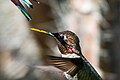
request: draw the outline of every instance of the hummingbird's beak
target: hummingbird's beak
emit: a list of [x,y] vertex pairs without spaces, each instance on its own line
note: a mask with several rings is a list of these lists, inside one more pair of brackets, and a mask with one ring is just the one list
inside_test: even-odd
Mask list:
[[53,36],[55,35],[52,34],[50,34],[52,33],[47,31],[34,28],[30,28],[30,30],[42,33],[47,34]]
[[60,33],[53,33],[42,30],[34,28],[30,28],[30,30],[42,33],[47,34],[55,38],[64,46],[67,44],[61,37],[59,34]]

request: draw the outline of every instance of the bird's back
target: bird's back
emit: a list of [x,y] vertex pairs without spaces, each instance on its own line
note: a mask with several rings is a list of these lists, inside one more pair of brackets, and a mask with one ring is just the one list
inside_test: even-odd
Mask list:
[[92,66],[85,58],[82,54],[82,56],[83,64],[81,65],[83,65],[81,69],[80,68],[77,74],[78,80],[102,80],[102,78],[100,76]]

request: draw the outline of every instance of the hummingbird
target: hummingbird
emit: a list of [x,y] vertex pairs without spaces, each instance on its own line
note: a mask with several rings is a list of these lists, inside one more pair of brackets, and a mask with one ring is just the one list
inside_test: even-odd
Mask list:
[[[32,18],[29,14],[25,8],[19,0],[11,0],[19,9],[27,19],[28,21],[31,20],[32,20]],[[27,0],[23,0],[25,1],[23,2],[27,4],[31,7],[31,6],[33,6],[28,4],[29,2]]]
[[64,72],[65,77],[69,80],[73,80],[72,79],[77,73],[77,79],[80,80],[104,80],[101,77],[93,67],[87,60],[83,55],[79,44],[80,43],[79,39],[76,34],[70,31],[57,32],[55,33],[49,32],[42,30],[41,30],[34,28],[30,28],[30,30],[31,30],[47,34],[55,38],[57,42],[58,47],[62,55],[62,57],[52,56],[48,56],[51,66],[52,65],[60,69]]

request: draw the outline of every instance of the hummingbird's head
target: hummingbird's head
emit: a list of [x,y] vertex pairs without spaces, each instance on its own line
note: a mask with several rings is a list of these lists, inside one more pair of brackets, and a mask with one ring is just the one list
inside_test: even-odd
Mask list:
[[80,50],[79,44],[79,40],[76,34],[70,31],[62,31],[64,32],[53,33],[49,33],[57,40],[58,46],[61,52],[67,54],[68,53],[72,54],[73,53],[79,53],[79,48]]
[[30,29],[38,32],[41,32],[49,35],[55,38],[57,42],[59,50],[61,51],[61,53],[65,54],[69,53],[70,54],[75,53],[79,53],[80,49],[79,51],[80,48],[79,43],[79,39],[76,34],[70,31],[56,32],[57,33],[48,32],[46,31],[33,28]]

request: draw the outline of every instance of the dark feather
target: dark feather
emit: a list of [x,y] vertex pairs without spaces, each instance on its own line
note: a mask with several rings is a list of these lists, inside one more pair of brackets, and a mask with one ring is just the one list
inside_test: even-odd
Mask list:
[[77,75],[78,79],[79,80],[102,80],[102,78],[100,76],[92,66],[83,56],[83,65],[82,69],[80,69]]
[[53,56],[49,56],[48,58],[51,65],[52,65],[64,71],[65,72],[66,72],[72,76],[72,77],[75,76],[75,75],[78,71],[78,67],[73,63],[71,63],[77,59],[75,58],[65,58]]

